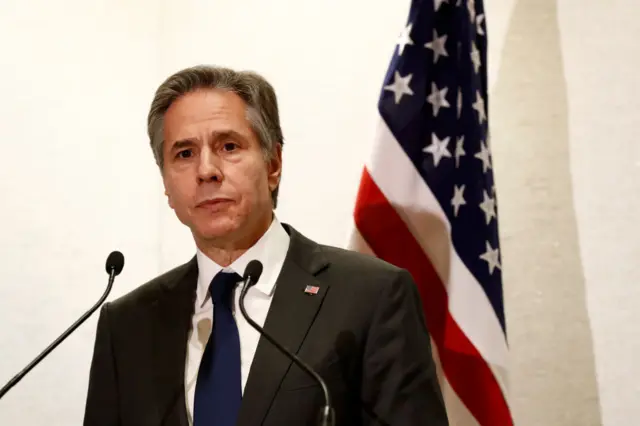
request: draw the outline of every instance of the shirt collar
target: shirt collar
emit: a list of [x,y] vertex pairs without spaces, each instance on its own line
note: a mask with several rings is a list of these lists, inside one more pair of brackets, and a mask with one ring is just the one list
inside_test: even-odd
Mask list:
[[263,271],[258,282],[254,287],[266,296],[272,295],[277,277],[280,271],[288,250],[289,242],[289,235],[275,216],[270,226],[257,242],[230,265],[224,268],[213,261],[198,249],[196,255],[199,273],[198,278],[196,306],[202,307],[207,300],[209,287],[214,276],[222,270],[229,272],[234,272],[242,276],[248,263],[255,259],[260,261],[263,265]]

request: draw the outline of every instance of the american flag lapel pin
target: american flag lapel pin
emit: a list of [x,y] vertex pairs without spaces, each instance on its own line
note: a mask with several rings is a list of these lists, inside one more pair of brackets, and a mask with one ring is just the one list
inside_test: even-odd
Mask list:
[[310,295],[314,295],[318,294],[320,288],[317,286],[307,285],[304,290],[305,293]]

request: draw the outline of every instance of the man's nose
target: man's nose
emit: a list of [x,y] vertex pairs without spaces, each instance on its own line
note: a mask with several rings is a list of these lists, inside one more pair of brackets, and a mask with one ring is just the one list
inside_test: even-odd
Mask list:
[[218,182],[222,181],[222,171],[220,165],[220,159],[211,149],[207,148],[202,151],[199,161],[198,168],[198,177],[199,181],[206,182],[212,181],[213,182]]

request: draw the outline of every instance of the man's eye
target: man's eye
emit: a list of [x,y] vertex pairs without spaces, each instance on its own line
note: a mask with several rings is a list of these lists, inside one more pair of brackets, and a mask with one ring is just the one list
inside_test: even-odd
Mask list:
[[190,150],[184,150],[177,153],[177,155],[178,158],[187,158],[191,157],[192,153],[192,151]]
[[230,143],[226,143],[223,145],[223,149],[228,152],[235,150],[237,148],[237,144],[229,142]]

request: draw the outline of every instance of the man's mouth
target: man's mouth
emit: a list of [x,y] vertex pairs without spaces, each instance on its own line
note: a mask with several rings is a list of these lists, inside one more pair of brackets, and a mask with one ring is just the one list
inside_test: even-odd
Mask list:
[[232,202],[232,200],[224,198],[216,198],[214,199],[204,200],[195,206],[199,208],[214,209],[220,208]]

